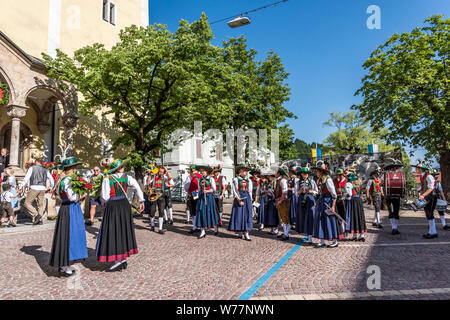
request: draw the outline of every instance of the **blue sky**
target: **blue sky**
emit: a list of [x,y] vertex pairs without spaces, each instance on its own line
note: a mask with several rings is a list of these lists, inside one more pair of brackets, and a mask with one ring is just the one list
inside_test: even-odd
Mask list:
[[[434,14],[443,14],[448,18],[450,11],[450,0],[444,0],[308,0],[291,0],[280,5],[250,14],[251,24],[243,27],[232,29],[227,26],[226,21],[211,25],[215,38],[213,43],[218,45],[227,38],[243,35],[247,38],[249,46],[257,50],[261,58],[271,49],[278,53],[290,75],[288,82],[292,91],[290,101],[284,105],[299,118],[288,122],[295,132],[295,137],[310,142],[323,140],[334,130],[322,125],[331,111],[347,112],[351,105],[361,102],[360,97],[355,97],[354,92],[359,88],[364,72],[362,65],[376,47],[384,42],[394,33],[409,32],[415,27],[421,25],[426,18]],[[165,0],[150,1],[150,23],[165,23],[171,31],[176,31],[179,19],[185,19],[191,22],[198,19],[202,12],[206,13],[211,22],[275,2],[275,0]],[[370,15],[366,12],[369,5],[378,5],[381,11],[381,29],[371,30],[367,28],[366,22]],[[418,150],[413,158],[423,157],[424,151]]]

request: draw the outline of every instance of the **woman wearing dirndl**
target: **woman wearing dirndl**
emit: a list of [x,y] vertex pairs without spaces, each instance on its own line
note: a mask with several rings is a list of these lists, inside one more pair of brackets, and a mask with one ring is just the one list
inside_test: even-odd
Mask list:
[[267,210],[268,197],[269,189],[269,181],[267,177],[268,176],[261,176],[261,178],[256,194],[256,198],[255,202],[259,204],[258,217],[257,221],[259,224],[259,230],[263,230],[264,229],[264,225],[265,217]]
[[119,271],[127,268],[127,257],[138,253],[133,218],[130,204],[126,196],[127,188],[130,187],[134,190],[140,203],[139,212],[144,211],[144,200],[143,193],[136,180],[132,177],[124,173],[124,168],[125,162],[121,159],[116,159],[111,164],[109,170],[105,173],[105,177],[102,184],[101,196],[105,204],[103,219],[100,227],[96,249],[96,255],[99,262],[115,262],[107,272]]
[[318,180],[318,187],[320,194],[317,204],[315,215],[314,224],[313,237],[320,239],[320,243],[315,246],[319,248],[325,246],[324,239],[334,241],[326,247],[332,248],[338,247],[338,239],[344,238],[344,235],[339,233],[337,217],[334,215],[328,215],[325,210],[331,210],[331,212],[336,213],[336,204],[337,196],[333,181],[329,175],[329,170],[323,161],[318,161],[315,167]]
[[297,190],[299,180],[296,174],[297,174],[296,170],[295,168],[291,168],[289,172],[290,174],[290,178],[288,181],[288,197],[290,200],[289,218],[291,226],[296,224],[296,215],[298,200],[298,188]]
[[318,193],[317,183],[311,178],[309,176],[310,172],[309,165],[300,169],[298,173],[300,177],[297,183],[298,183],[297,189],[298,191],[298,201],[296,213],[296,230],[299,234],[308,235],[308,242],[305,243],[305,245],[312,245],[312,239],[314,223],[315,213],[315,208],[316,202],[315,197]]
[[246,241],[251,241],[249,234],[253,227],[252,208],[252,196],[251,192],[253,187],[252,182],[247,176],[250,167],[240,166],[237,168],[239,175],[233,179],[232,187],[232,191],[234,198],[230,221],[228,230],[236,232],[242,237],[242,233]]
[[55,184],[56,190],[56,194],[61,198],[61,205],[56,222],[49,262],[50,266],[58,267],[60,273],[69,276],[75,274],[75,269],[69,265],[74,261],[88,258],[84,218],[79,202],[85,198],[74,191],[71,185],[71,176],[75,171],[79,163],[75,157],[70,157],[62,161],[63,173]]
[[265,206],[264,223],[264,227],[268,227],[272,229],[268,232],[273,235],[278,235],[278,228],[280,221],[278,211],[276,207],[275,192],[275,176],[271,174],[267,192],[267,202]]
[[350,173],[347,178],[347,181],[345,185],[345,194],[346,222],[345,231],[347,234],[351,234],[354,236],[349,240],[354,241],[365,241],[365,237],[364,235],[367,231],[365,219],[364,211],[360,195],[361,195],[361,189],[358,181],[358,177],[354,174]]
[[216,185],[213,177],[209,176],[210,172],[214,169],[210,167],[202,165],[197,165],[196,169],[200,171],[201,177],[199,180],[199,197],[197,202],[196,211],[196,219],[195,221],[197,229],[201,229],[200,235],[197,237],[200,239],[205,237],[206,233],[205,229],[214,227],[215,229],[214,235],[218,236],[218,219],[215,199],[213,194],[216,190]]

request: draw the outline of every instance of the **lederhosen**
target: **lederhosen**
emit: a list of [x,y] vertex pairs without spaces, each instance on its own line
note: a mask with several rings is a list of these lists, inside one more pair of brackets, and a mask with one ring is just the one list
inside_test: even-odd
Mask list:
[[336,190],[337,197],[336,204],[336,210],[340,217],[344,219],[346,218],[346,209],[344,196],[345,190],[345,185],[347,181],[345,177],[343,181],[338,181],[337,177],[334,179],[334,183]]
[[158,208],[158,217],[163,219],[164,215],[164,210],[166,206],[165,201],[165,196],[164,192],[166,187],[165,186],[165,180],[164,176],[160,177],[159,175],[155,175],[155,176],[152,183],[151,183],[153,188],[156,193],[161,193],[161,196],[155,201],[151,203],[150,212],[150,216],[151,218],[155,217],[156,209],[157,206]]
[[218,179],[214,178],[214,179],[216,186],[216,192],[214,196],[216,204],[217,213],[222,213],[223,211],[223,196],[220,200],[219,197],[224,194],[224,189],[222,185],[223,183],[223,176],[221,175],[219,175]]
[[172,187],[166,187],[164,191],[165,204],[165,208],[167,209],[172,208],[172,200],[171,191]]
[[379,178],[377,181],[373,178],[371,179],[372,183],[369,190],[372,198],[373,199],[373,203],[375,210],[375,212],[380,212],[381,208],[381,182]]
[[[386,199],[387,208],[389,213],[389,219],[395,219],[399,220],[400,202],[400,197],[392,196],[387,196]],[[387,193],[387,191],[384,192]]]
[[[425,197],[425,199],[427,203],[424,208],[427,220],[431,220],[434,219],[434,211],[436,207],[438,197],[436,192],[435,185],[433,190],[430,194]],[[428,188],[427,185],[426,178],[429,174],[428,172],[422,176],[421,179],[421,191],[422,195]]]

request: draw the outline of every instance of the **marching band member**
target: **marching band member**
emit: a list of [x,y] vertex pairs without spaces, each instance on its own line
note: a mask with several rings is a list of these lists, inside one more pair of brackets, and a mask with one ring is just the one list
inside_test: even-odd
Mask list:
[[316,206],[315,196],[318,195],[318,190],[316,182],[311,178],[309,177],[310,171],[309,166],[300,169],[298,173],[299,177],[300,177],[297,183],[298,196],[298,201],[296,213],[296,230],[299,234],[303,234],[308,236],[308,241],[305,245],[312,245],[312,239],[314,223],[315,213],[315,204]]
[[[400,233],[398,229],[398,223],[400,216],[399,217],[400,205],[400,196],[395,196],[389,195],[388,190],[385,190],[386,194],[386,198],[387,206],[389,214],[389,219],[391,223],[392,229],[392,235],[396,235]],[[403,165],[401,162],[397,161],[396,162],[386,165],[384,169],[386,173],[393,172],[398,172]]]
[[107,272],[119,271],[127,268],[127,263],[126,258],[134,254],[138,254],[133,218],[131,210],[131,206],[126,196],[127,188],[131,187],[134,191],[140,203],[139,212],[144,211],[144,197],[137,181],[132,177],[124,173],[124,169],[125,162],[121,159],[116,159],[111,164],[110,168],[107,172],[102,184],[101,196],[105,204],[104,213],[98,237],[96,249],[96,255],[99,262],[117,262]]
[[288,181],[288,198],[290,199],[289,220],[291,225],[295,225],[296,223],[296,214],[298,199],[298,188],[297,190],[299,178],[296,176],[296,172],[295,168],[291,168],[290,171],[290,178]]
[[368,182],[366,188],[367,198],[369,198],[369,194],[371,196],[373,205],[375,210],[374,219],[372,226],[382,229],[383,227],[381,224],[380,219],[381,201],[381,197],[384,196],[380,178],[381,170],[378,168],[371,173],[371,177]]
[[192,234],[199,231],[197,228],[196,219],[197,203],[199,196],[199,186],[200,188],[199,182],[202,177],[202,175],[198,173],[196,169],[197,165],[192,165],[190,174],[187,178],[185,182],[184,187],[186,191],[191,198],[189,211],[193,221],[193,228],[187,233]]
[[[433,171],[432,173],[435,178],[436,192],[438,194],[438,198],[442,200],[446,201],[445,195],[441,184],[438,180],[437,177],[440,173],[438,171],[434,170]],[[445,215],[445,211],[439,211],[438,209],[438,213],[441,219],[442,223],[443,230],[450,230],[450,228],[446,223]]]
[[[165,210],[164,208],[165,216],[165,220],[171,225],[173,225],[173,210],[172,199],[171,190],[174,186],[175,185],[170,172],[167,167],[163,167],[164,169],[164,173],[166,177],[165,188],[163,195],[165,200]],[[169,214],[169,219],[167,219],[167,210]]]
[[253,227],[252,206],[252,196],[251,192],[253,189],[252,181],[247,177],[249,169],[247,166],[237,166],[238,176],[233,179],[232,188],[234,199],[228,231],[235,231],[242,236],[242,232],[246,241],[251,241],[249,234]]
[[83,200],[85,196],[81,198],[79,194],[74,191],[71,182],[71,176],[76,170],[78,164],[80,164],[74,156],[63,160],[62,164],[63,170],[63,174],[56,183],[56,194],[61,198],[61,206],[59,210],[54,233],[49,262],[50,266],[59,267],[59,272],[68,276],[75,274],[75,270],[70,266],[73,261],[84,259],[88,257],[85,227],[84,222],[84,217],[79,202]]
[[[347,178],[345,177],[344,170],[340,168],[336,170],[336,177],[333,181],[335,186],[337,197],[336,205],[337,213],[344,221],[346,218],[346,211],[344,195],[345,191],[345,186],[347,182]],[[342,232],[344,234],[345,226],[344,222],[341,222],[339,226],[341,228]]]
[[325,210],[331,210],[331,212],[336,213],[335,209],[337,196],[333,182],[329,174],[329,168],[320,160],[316,165],[316,175],[318,179],[318,187],[320,194],[316,208],[316,215],[313,233],[313,237],[320,239],[320,243],[315,246],[319,248],[325,246],[324,239],[326,239],[334,242],[326,247],[332,248],[338,247],[338,239],[342,239],[343,235],[339,233],[338,222],[336,216],[327,214]]
[[[288,175],[286,171],[281,167],[279,167],[276,173],[275,177],[276,179],[274,192],[275,198],[276,209],[280,216],[282,226],[283,230],[283,233],[277,237],[285,241],[289,239],[289,232],[291,227],[289,219],[289,210],[290,202],[284,203],[285,200],[287,200],[288,192],[288,182],[286,178]],[[278,234],[278,227],[277,232]]]
[[272,229],[268,232],[273,235],[278,235],[278,228],[280,219],[278,213],[276,206],[275,197],[275,186],[276,180],[275,175],[270,175],[266,193],[267,197],[267,203],[265,207],[264,222],[264,227],[269,227]]
[[422,235],[426,239],[431,239],[439,237],[436,229],[434,217],[434,212],[436,205],[437,199],[437,195],[435,189],[435,179],[431,173],[430,175],[430,169],[424,164],[418,164],[416,167],[416,173],[420,174],[421,186],[419,201],[428,201],[424,208],[425,213],[429,224],[429,233]]
[[215,186],[216,186],[215,199],[217,211],[218,211],[219,219],[218,225],[222,227],[223,221],[223,203],[224,193],[226,189],[227,182],[226,181],[226,177],[221,175],[222,169],[220,165],[218,165],[213,171]]
[[197,170],[199,170],[201,175],[199,182],[199,197],[197,202],[196,215],[196,223],[197,229],[202,230],[198,238],[200,239],[205,237],[206,233],[205,229],[213,227],[215,228],[215,235],[218,236],[218,220],[217,213],[216,204],[213,193],[216,192],[216,185],[213,177],[209,176],[209,174],[212,168],[208,166],[197,166]]
[[158,233],[162,235],[164,232],[163,228],[164,218],[164,212],[166,205],[166,185],[171,183],[168,178],[165,174],[166,170],[164,167],[160,167],[157,174],[152,178],[149,184],[150,188],[154,189],[154,192],[160,194],[159,198],[151,203],[150,210],[151,231],[155,231],[155,227],[154,218],[158,207]]
[[365,237],[364,235],[367,231],[365,220],[364,210],[361,199],[361,189],[359,184],[358,177],[352,173],[348,175],[347,180],[348,180],[345,184],[344,192],[346,213],[345,218],[346,223],[345,228],[345,232],[353,235],[352,241],[365,241]]

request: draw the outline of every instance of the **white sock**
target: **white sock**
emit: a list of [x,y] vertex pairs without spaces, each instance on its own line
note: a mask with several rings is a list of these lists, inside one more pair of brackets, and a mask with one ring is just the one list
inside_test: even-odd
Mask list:
[[205,233],[205,229],[201,228],[200,238],[201,237],[204,235],[205,235],[206,231]]
[[168,210],[164,209],[164,219],[167,220],[167,211]]
[[190,220],[190,211],[188,210],[186,210],[186,215],[188,223]]
[[57,215],[58,215],[60,207],[61,206],[55,206],[55,210]]
[[173,209],[171,208],[169,208],[169,214],[170,220],[173,220]]
[[392,229],[396,229],[395,224],[395,220],[396,219],[392,218],[390,220],[392,227]]
[[164,222],[163,218],[159,218],[158,220],[159,226],[159,230],[162,230],[163,226],[163,220]]
[[396,229],[398,229],[398,219],[392,219],[394,220],[395,228]]
[[221,212],[219,213],[220,221],[222,221],[223,215],[223,213]]
[[249,234],[248,232],[245,232],[244,235],[246,239],[250,239]]
[[376,212],[375,214],[376,218],[376,223],[380,224],[380,212]]
[[261,230],[262,229],[264,229],[264,224],[262,222],[260,225]]
[[433,235],[436,234],[437,234],[435,223],[435,220],[433,219],[431,220],[429,220],[429,234]]
[[218,232],[218,225],[216,225],[215,228],[215,232]]
[[155,226],[154,217],[152,217],[150,218],[151,224],[151,226],[154,227]]
[[365,236],[362,232],[360,235],[360,238],[365,238]]
[[443,216],[440,216],[442,223],[443,228],[446,224],[445,215],[441,215]]
[[192,230],[196,230],[197,229],[196,222],[196,216],[193,216],[192,221],[193,219],[193,226]]
[[291,228],[291,225],[290,224],[286,224],[284,229],[285,229],[284,233],[286,237],[289,237],[289,232]]
[[324,239],[321,239],[320,242],[321,245],[324,245],[325,241],[324,243]]
[[308,242],[312,243],[312,235],[309,235],[308,238]]

